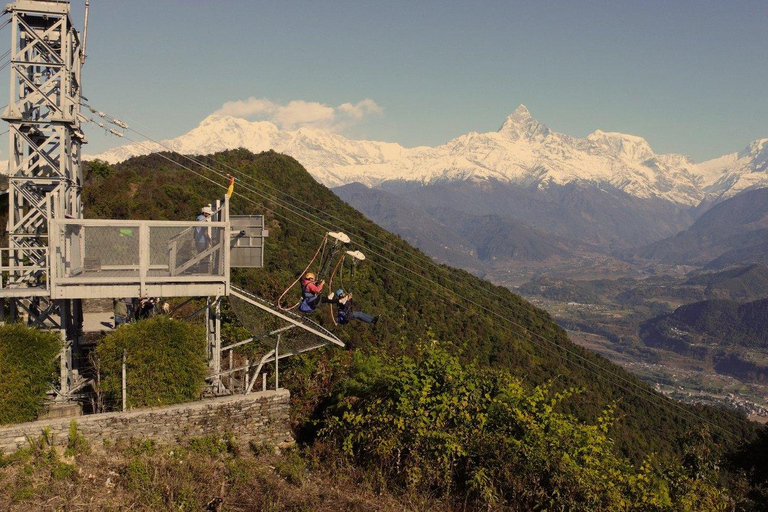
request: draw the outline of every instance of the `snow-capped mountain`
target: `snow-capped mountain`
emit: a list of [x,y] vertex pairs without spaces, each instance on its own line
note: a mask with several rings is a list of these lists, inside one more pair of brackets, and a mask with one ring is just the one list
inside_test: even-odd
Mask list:
[[708,195],[719,197],[729,197],[746,190],[768,186],[768,137],[754,142],[742,151],[705,162],[698,165],[698,173],[702,178],[702,184]]
[[709,195],[728,196],[757,184],[768,184],[768,139],[756,142],[744,151],[697,165],[684,156],[675,154],[656,155],[645,139],[630,135],[597,131],[582,139],[555,132],[534,119],[524,105],[520,105],[504,122],[498,132],[468,133],[437,147],[405,148],[395,143],[350,140],[334,133],[305,128],[285,132],[270,122],[251,122],[238,118],[214,115],[207,118],[195,129],[180,137],[162,142],[162,146],[153,143],[135,144],[113,149],[94,157],[113,163],[130,157],[168,149],[187,154],[204,154],[241,147],[257,152],[271,149],[295,157],[319,181],[330,187],[359,181],[371,187],[392,180],[427,183],[459,180],[479,182],[490,180],[543,187],[577,182],[619,189],[635,197],[663,199],[679,205],[693,206]]

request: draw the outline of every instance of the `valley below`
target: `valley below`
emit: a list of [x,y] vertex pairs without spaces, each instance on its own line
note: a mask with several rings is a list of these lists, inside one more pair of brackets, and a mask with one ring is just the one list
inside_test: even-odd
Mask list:
[[720,405],[741,411],[756,421],[768,422],[768,316],[768,286],[768,188],[750,190],[719,202],[687,210],[629,198],[613,189],[586,184],[568,187],[528,188],[495,182],[429,185],[389,184],[381,188],[369,188],[357,183],[333,189],[341,198],[382,226],[420,248],[435,261],[463,269],[493,283],[508,288],[549,313],[574,341],[637,375],[662,393],[683,402]]
[[[651,320],[671,313],[681,306],[703,300],[712,295],[726,296],[730,295],[711,284],[719,274],[694,272],[688,267],[651,265],[624,269],[600,267],[603,262],[594,262],[592,266],[543,270],[526,267],[489,272],[485,277],[495,283],[508,287],[535,305],[549,312],[559,325],[565,329],[573,342],[599,354],[651,384],[657,391],[682,402],[723,406],[743,412],[753,421],[768,423],[768,383],[754,366],[768,359],[768,347],[743,347],[731,352],[724,348],[725,340],[706,351],[686,350],[662,340],[642,339],[641,326]],[[726,355],[739,361],[753,361],[753,366],[748,369],[734,361],[723,364]],[[768,269],[756,266],[751,271],[762,273]]]

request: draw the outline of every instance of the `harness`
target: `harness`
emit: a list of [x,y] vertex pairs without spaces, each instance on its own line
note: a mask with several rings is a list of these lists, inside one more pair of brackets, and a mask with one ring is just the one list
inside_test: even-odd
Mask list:
[[307,285],[312,281],[303,281],[302,284],[302,298],[298,306],[299,311],[306,313],[312,313],[315,311],[317,304],[321,292],[315,293],[308,290]]

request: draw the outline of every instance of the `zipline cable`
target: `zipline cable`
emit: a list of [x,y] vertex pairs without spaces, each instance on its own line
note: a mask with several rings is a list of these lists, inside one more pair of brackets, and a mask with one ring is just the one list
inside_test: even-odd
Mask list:
[[[257,178],[229,165],[224,162],[219,162],[214,160],[214,164],[221,166],[229,170],[234,175],[239,175],[241,180],[246,179],[254,182],[258,185],[272,190],[291,200],[294,203],[299,203],[307,207],[321,212],[329,217],[346,225],[350,225],[350,223],[344,219],[335,216],[331,213],[309,204]],[[145,138],[168,151],[172,152],[203,167],[213,170],[202,158],[211,159],[211,156],[203,156],[199,159],[189,155],[184,155],[178,152],[147,135],[131,127],[129,129],[138,135]],[[86,103],[81,104],[95,112],[103,113],[96,110]],[[434,263],[435,262],[425,255],[423,262]],[[154,152],[153,148],[147,146],[143,146],[149,153]],[[374,235],[373,238],[391,245],[393,245]],[[383,251],[395,252],[391,249],[382,248]],[[115,118],[105,114],[107,120]],[[278,198],[274,199],[278,201],[282,201]]]
[[[679,411],[713,427],[736,439],[737,436],[723,427],[716,424],[679,405],[673,400],[662,396],[616,373],[609,371],[568,348],[532,331],[506,316],[502,315],[467,297],[409,269],[405,269],[450,294],[478,307],[482,310],[507,322],[529,335],[558,348],[587,365],[599,368],[604,371],[599,373],[585,366],[581,366],[584,370],[598,377],[605,379],[607,375],[619,380],[645,394],[634,393],[614,382],[617,387],[648,402],[653,403],[647,396],[660,400],[664,400],[664,405],[671,405]],[[298,213],[291,207],[283,205],[287,210],[305,220],[325,229],[328,228],[310,217],[318,217],[308,212],[303,212],[306,216]],[[435,291],[379,263],[373,262],[377,266],[394,273],[410,283],[434,293]],[[158,152],[164,158],[217,185],[226,188],[218,182]],[[223,173],[206,165],[195,161],[195,163],[218,176],[223,177]],[[136,133],[145,137],[156,144],[166,148],[172,153],[179,154],[166,146],[132,129]],[[268,200],[282,202],[275,197],[252,191],[254,193]],[[406,268],[384,256],[372,251],[375,255],[399,267]],[[536,344],[554,355],[563,356],[543,344]],[[144,143],[125,137],[145,148],[150,149]],[[273,212],[289,222],[296,222],[286,216]],[[242,194],[235,193],[252,203],[258,204]],[[454,304],[461,305],[449,297],[448,299]],[[184,155],[178,155],[184,158],[189,158]]]
[[[557,344],[537,333],[531,331],[524,326],[514,321],[509,318],[489,309],[482,305],[432,280],[407,269],[410,272],[451,294],[456,296],[478,307],[483,310],[508,322],[532,336],[536,337],[541,340],[556,346],[567,353],[578,359],[583,363],[603,369],[603,373],[594,372],[583,366],[584,369],[597,376],[604,378],[606,373],[611,376],[622,381],[631,386],[647,394],[656,398],[662,398],[662,397],[636,383],[629,380],[622,376],[612,372],[608,371],[604,368],[600,367],[595,363],[561,345]],[[691,412],[681,407],[672,400],[664,398],[670,404],[687,414],[691,414],[699,420],[726,432],[726,430]],[[304,216],[300,216],[305,220],[309,221],[318,226],[325,228],[327,227],[318,222]],[[209,166],[203,165],[201,166],[217,175],[222,176],[221,172],[217,171]],[[404,278],[412,284],[425,288],[421,283],[417,283],[396,272],[393,272]],[[258,191],[253,192],[267,199],[274,200],[274,197],[258,193]],[[379,256],[391,263],[401,266],[403,266],[381,255]],[[373,263],[383,268],[390,271],[393,271],[382,264]],[[184,166],[169,158],[169,160],[179,165]],[[156,141],[152,141],[156,144],[166,147]],[[728,432],[729,436],[738,437],[733,434]],[[296,212],[286,207],[290,211],[296,215]],[[290,219],[282,215],[280,216],[290,221]],[[308,214],[309,217],[317,217],[311,214]],[[453,299],[451,302],[456,303]],[[550,349],[548,352],[553,353]],[[140,144],[146,148],[147,146]],[[215,182],[220,186],[219,182]],[[543,345],[538,345],[545,348]],[[183,157],[185,155],[178,155]],[[209,181],[213,181],[208,178]],[[434,291],[427,288],[430,291]]]
[[[518,328],[525,333],[553,346],[577,359],[576,364],[585,371],[604,381],[610,382],[607,376],[612,377],[635,389],[634,391],[614,381],[612,384],[627,394],[633,395],[654,406],[663,405],[668,405],[677,410],[685,416],[690,416],[698,421],[726,434],[733,439],[740,439],[737,435],[725,428],[707,419],[684,407],[673,400],[662,396],[632,381],[601,366],[564,346],[528,329],[524,326],[506,316],[500,314],[426,277],[416,274],[429,283],[443,289],[444,291],[476,306],[482,310]],[[373,262],[378,266],[397,275],[411,284],[435,294],[435,289],[430,288],[379,263]],[[207,177],[200,173],[158,152],[162,157],[219,186],[225,188],[220,182]],[[540,348],[566,362],[571,362],[553,348],[537,343]],[[295,224],[302,225],[289,217],[273,211],[275,215]],[[302,218],[320,227],[327,228],[317,221],[302,216]],[[457,306],[463,306],[453,298],[442,296]],[[237,192],[235,193],[253,204],[260,204]],[[223,176],[223,174],[213,169],[207,168],[211,172]],[[602,373],[595,370],[589,366],[600,368]],[[392,261],[382,255],[379,256],[391,263]],[[268,199],[274,198],[256,193]],[[133,141],[145,147],[141,142]]]
[[[240,170],[221,162],[215,162],[220,165],[230,170],[233,174],[238,174],[258,183],[262,186],[275,190],[288,197],[294,202],[298,202],[314,209],[346,225],[350,225],[350,223],[333,215],[317,207],[313,207],[302,201],[285,193],[266,183],[262,182]],[[129,127],[130,130],[160,146],[215,173],[220,173],[204,162],[188,155],[184,155],[176,152],[167,146],[147,135]],[[121,122],[115,118],[103,112],[98,111],[89,105],[82,103],[85,107],[116,124],[124,128],[126,124]],[[313,216],[317,217],[317,215],[296,207],[292,204],[288,204],[280,199],[272,196],[270,199],[275,200],[283,204],[287,209],[292,210],[297,209],[307,216]],[[397,254],[394,250],[375,244],[371,244],[387,252]],[[393,263],[407,271],[416,275],[419,275],[403,265],[393,261]],[[502,298],[504,296],[489,290],[484,291],[498,298]],[[425,255],[425,256],[422,262],[435,263]],[[448,270],[438,266],[441,272],[447,276]],[[260,193],[256,190],[246,186],[245,188],[250,190],[254,193]],[[152,152],[152,149],[142,145],[148,151]],[[374,238],[383,242],[380,237],[374,236]]]

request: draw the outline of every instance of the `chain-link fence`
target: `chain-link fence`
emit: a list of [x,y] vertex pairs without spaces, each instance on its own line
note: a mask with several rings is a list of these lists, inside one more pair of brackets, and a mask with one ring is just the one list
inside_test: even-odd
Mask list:
[[[228,303],[241,325],[251,333],[252,337],[248,343],[251,360],[241,358],[236,364],[233,359],[233,347],[243,347],[246,341],[231,344],[226,351],[230,369],[221,373],[230,389],[237,389],[248,393],[254,386],[261,371],[272,372],[278,387],[277,371],[278,367],[277,359],[300,354],[330,344],[342,347],[345,345],[334,334],[306,316],[278,309],[275,305],[239,288],[232,288],[228,299]],[[273,369],[264,365],[273,364]],[[261,385],[266,386],[266,379]],[[263,372],[262,377],[266,378]]]
[[180,222],[164,223],[153,221],[105,221],[81,220],[64,222],[57,224],[56,248],[51,261],[55,278],[87,281],[91,278],[113,278],[123,280],[139,279],[149,281],[188,276],[225,276],[227,232],[225,223]]

